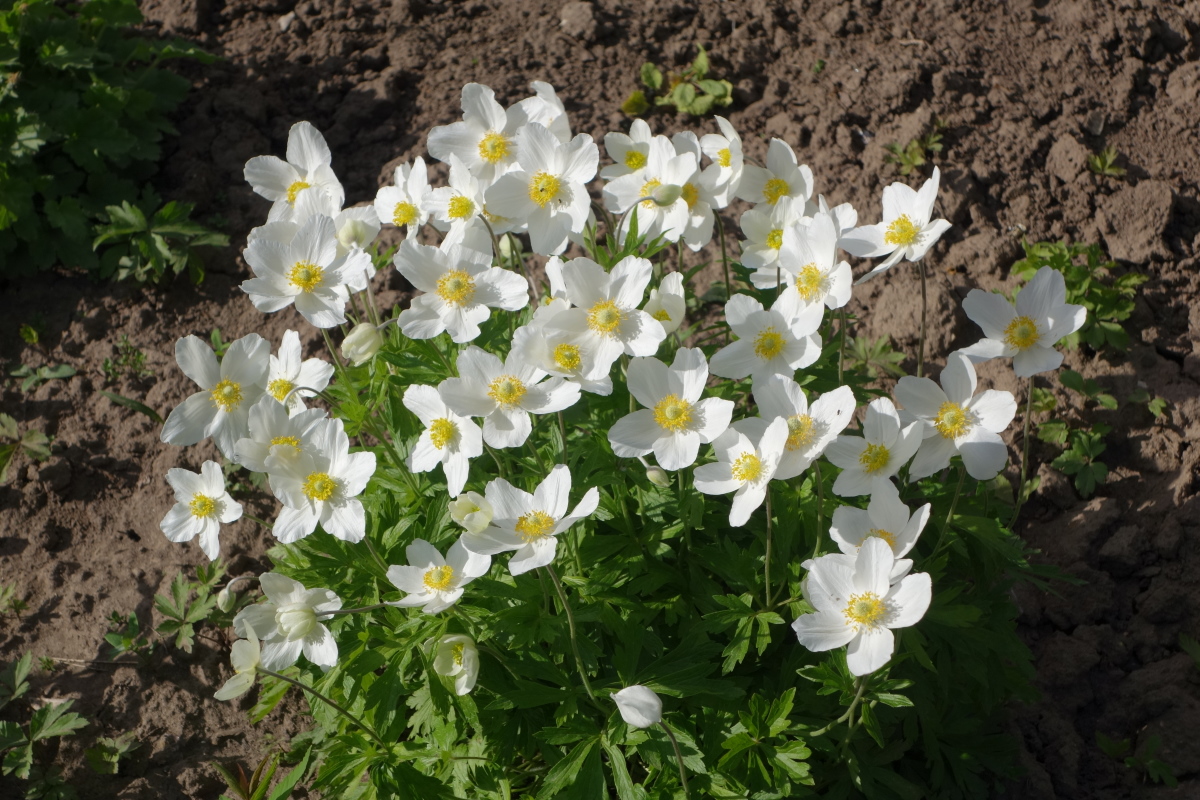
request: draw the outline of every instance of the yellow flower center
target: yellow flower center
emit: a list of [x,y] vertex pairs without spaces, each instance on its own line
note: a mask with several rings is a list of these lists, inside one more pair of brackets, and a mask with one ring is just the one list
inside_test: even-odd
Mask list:
[[618,327],[625,315],[613,300],[605,300],[594,304],[588,314],[588,325],[591,330],[602,335],[610,336]]
[[848,623],[856,629],[878,627],[879,623],[887,615],[887,606],[884,600],[872,592],[867,592],[851,596],[844,611],[844,615]]
[[452,219],[467,219],[475,212],[475,205],[473,201],[466,196],[458,195],[451,199],[448,205],[448,216]]
[[786,449],[790,451],[796,451],[809,445],[815,437],[815,424],[813,418],[806,414],[798,414],[787,418],[788,436],[786,443]]
[[215,515],[217,508],[217,503],[213,498],[199,494],[194,496],[189,504],[189,508],[193,516],[203,518],[209,517]]
[[964,408],[957,404],[947,401],[940,406],[938,413],[934,420],[934,426],[943,437],[949,439],[956,439],[967,433],[972,426],[970,416]]
[[773,205],[781,198],[790,194],[790,188],[787,182],[779,178],[772,178],[766,182],[763,191],[764,198],[767,203]]
[[669,322],[671,319],[670,314],[665,309],[661,308],[650,315],[656,320],[662,322]]
[[424,574],[423,579],[423,584],[429,591],[445,591],[451,588],[454,577],[454,569],[449,565],[443,565],[428,569]]
[[754,353],[763,360],[770,360],[778,356],[785,346],[785,338],[773,327],[768,327],[757,333],[754,344]]
[[731,166],[732,158],[730,148],[721,148],[717,154],[717,162],[721,167],[728,168]]
[[287,201],[290,205],[294,205],[300,192],[308,188],[312,188],[310,184],[302,180],[298,180],[290,184],[287,190]]
[[509,375],[502,375],[493,380],[489,385],[488,396],[501,405],[508,407],[514,406],[520,402],[527,390],[523,382],[515,376]]
[[890,454],[889,450],[886,446],[877,444],[869,444],[864,450],[860,456],[859,461],[866,473],[871,474],[878,472],[886,468],[890,461]]
[[401,202],[396,204],[393,213],[393,223],[398,227],[411,225],[416,222],[419,216],[419,212],[416,206],[410,202]]
[[693,184],[688,182],[683,185],[681,192],[681,196],[687,205],[689,209],[693,208],[699,198],[699,193],[698,188]]
[[687,428],[692,423],[692,405],[674,394],[669,394],[656,404],[654,410],[654,418],[657,424],[661,427],[674,432]]
[[1010,346],[1022,351],[1036,344],[1040,338],[1037,323],[1031,318],[1027,316],[1018,316],[1005,328],[1004,342]]
[[886,542],[890,547],[894,549],[896,544],[895,535],[891,532],[887,530],[878,528],[872,528],[868,533],[866,538],[874,537],[879,538]]
[[642,168],[647,164],[648,158],[645,154],[631,148],[624,156],[624,165],[632,170],[637,170]]
[[446,418],[439,418],[431,422],[429,429],[430,433],[430,439],[433,445],[440,450],[453,440],[457,433],[457,428],[454,422]]
[[463,662],[463,656],[465,645],[461,643],[453,644],[451,651],[454,664],[461,667]]
[[490,130],[480,141],[478,147],[480,157],[485,161],[492,164],[498,163],[509,154],[510,140],[502,134]]
[[550,202],[557,198],[560,190],[560,179],[544,171],[535,174],[529,183],[529,198],[540,207],[544,207]]
[[657,179],[651,179],[645,183],[639,192],[639,196],[649,198],[640,202],[646,208],[651,208],[655,205],[654,200],[650,197],[659,186],[661,186],[661,181]]
[[822,286],[824,277],[820,270],[815,263],[809,263],[802,268],[797,275],[796,288],[801,297],[806,301],[811,302],[819,296]]
[[920,231],[907,215],[901,215],[890,224],[884,236],[884,240],[888,244],[898,246],[907,246],[913,244],[919,236]]
[[553,360],[556,366],[563,370],[570,371],[577,369],[580,365],[581,361],[580,350],[577,345],[567,343],[563,343],[556,346],[553,352]]
[[545,512],[538,510],[521,516],[514,527],[517,534],[527,543],[545,537],[551,533],[555,525],[555,520]]
[[294,383],[284,378],[278,378],[270,382],[268,389],[269,394],[278,401],[282,403],[288,395],[295,387]]
[[753,453],[746,452],[731,463],[731,472],[734,479],[744,482],[751,482],[756,481],[761,477],[763,470],[761,459]]
[[782,229],[772,229],[766,238],[766,244],[770,249],[777,250],[781,249],[783,233]]
[[289,282],[305,293],[310,293],[322,283],[323,268],[310,262],[300,261],[293,265],[288,275]]
[[332,497],[337,487],[337,481],[326,473],[320,472],[310,473],[302,485],[302,493],[311,500],[320,501],[327,501]]
[[226,412],[230,412],[239,406],[243,399],[240,385],[227,378],[216,384],[211,391],[211,398],[214,404]]
[[299,448],[301,443],[299,438],[294,436],[278,436],[271,439],[270,446],[285,445],[295,448]]
[[445,302],[450,305],[463,305],[472,301],[475,289],[475,283],[473,279],[467,272],[460,270],[452,270],[438,279],[437,286],[437,294]]

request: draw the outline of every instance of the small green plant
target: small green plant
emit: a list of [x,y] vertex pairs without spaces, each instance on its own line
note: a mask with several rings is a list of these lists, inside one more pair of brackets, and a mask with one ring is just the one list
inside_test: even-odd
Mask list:
[[145,366],[145,353],[130,342],[128,336],[123,334],[120,341],[117,345],[117,353],[115,358],[106,358],[102,365],[106,383],[114,383],[124,376],[132,378],[151,377],[154,373]]
[[[0,752],[5,752],[0,767],[0,774],[13,776],[24,781],[31,781],[24,796],[35,798],[63,798],[74,797],[74,791],[62,781],[61,775],[54,766],[44,767],[34,764],[34,747],[36,743],[72,735],[89,723],[84,717],[70,711],[74,701],[67,700],[59,702],[48,702],[33,710],[28,723],[24,725],[14,721],[0,721]],[[0,708],[26,694],[29,688],[27,679],[32,667],[32,654],[27,653],[17,661],[11,664],[0,675]]]
[[21,340],[30,345],[35,345],[39,343],[40,339],[40,333],[37,327],[27,323],[20,324],[18,332]]
[[21,435],[15,418],[0,412],[0,485],[7,484],[9,477],[9,469],[13,459],[18,451],[23,452],[30,458],[37,461],[44,461],[50,457],[50,440],[44,433],[31,429]]
[[1121,761],[1129,768],[1139,773],[1143,782],[1148,779],[1155,783],[1160,783],[1169,787],[1177,786],[1178,782],[1171,767],[1155,757],[1161,746],[1161,738],[1156,735],[1149,736],[1141,747],[1135,752],[1132,747],[1131,740],[1127,738],[1117,741],[1097,731],[1096,736],[1097,744],[1106,755],[1115,760]]
[[882,376],[901,377],[906,374],[901,365],[904,360],[904,354],[894,350],[890,336],[885,336],[876,339],[856,338],[849,339],[847,343],[846,362],[850,370],[864,370],[872,380],[877,380]]
[[68,378],[76,374],[76,369],[67,365],[57,365],[53,366],[47,365],[35,369],[27,365],[22,365],[10,372],[10,376],[22,379],[21,388],[22,392],[28,392],[35,388],[42,383],[51,380],[59,380]]
[[310,750],[305,755],[297,766],[284,776],[269,794],[271,781],[279,765],[280,753],[272,753],[263,758],[250,776],[247,776],[241,764],[234,764],[236,772],[215,762],[211,765],[220,773],[228,788],[230,795],[237,800],[285,800],[307,770]]
[[98,234],[93,243],[93,250],[108,244],[100,260],[99,277],[121,280],[131,277],[139,282],[158,282],[168,275],[178,275],[186,270],[197,284],[203,279],[203,261],[194,248],[205,246],[227,247],[229,241],[226,235],[209,229],[189,219],[193,204],[170,201],[148,216],[142,208],[123,200],[120,205],[106,206],[105,221],[96,228]]
[[197,581],[191,581],[182,573],[177,574],[171,584],[169,596],[155,594],[155,607],[167,620],[157,626],[156,633],[166,638],[174,637],[174,646],[191,654],[196,634],[196,626],[210,617],[216,608],[217,596],[213,591],[226,570],[220,560],[206,565],[197,566]]
[[1119,407],[1116,398],[1111,394],[1103,391],[1097,382],[1093,379],[1085,379],[1079,372],[1064,369],[1059,372],[1059,380],[1062,385],[1084,396],[1085,400],[1085,408],[1087,403],[1094,403],[1107,410],[1115,410]]
[[822,59],[818,59],[814,64],[812,68],[812,72],[814,76],[818,76],[825,70],[826,66],[826,61]]
[[1140,383],[1127,400],[1130,403],[1143,404],[1152,415],[1158,420],[1164,420],[1168,417],[1166,410],[1169,404],[1166,399],[1151,393],[1145,385]]
[[925,164],[933,154],[941,152],[943,148],[942,135],[939,130],[935,130],[923,137],[911,139],[908,144],[903,146],[898,143],[892,143],[885,146],[888,154],[884,156],[885,163],[896,164],[901,174],[906,176]]
[[1066,436],[1067,449],[1051,462],[1051,466],[1066,475],[1073,476],[1076,489],[1085,497],[1092,496],[1097,485],[1105,482],[1108,474],[1108,467],[1097,458],[1107,449],[1104,439],[1111,431],[1111,427],[1099,423],[1089,430],[1068,430]]
[[132,612],[123,618],[119,612],[114,611],[111,615],[109,621],[109,632],[104,637],[110,648],[110,658],[115,658],[123,653],[130,652],[135,653],[141,660],[147,657],[153,652],[153,644],[141,631],[140,623],[136,615]]
[[6,616],[10,614],[19,618],[21,613],[27,609],[28,605],[26,601],[17,595],[17,587],[13,585],[0,585],[0,615]]
[[674,106],[677,111],[703,117],[712,112],[713,108],[729,106],[732,102],[732,84],[726,80],[715,80],[708,77],[710,67],[708,57],[704,47],[697,45],[698,53],[692,63],[682,72],[667,71],[666,76],[655,64],[647,62],[641,67],[640,78],[646,90],[635,90],[620,108],[629,116],[638,116],[650,109],[651,103],[656,106]]
[[1110,146],[1105,148],[1098,153],[1092,154],[1087,157],[1087,166],[1093,173],[1104,176],[1119,178],[1126,174],[1126,170],[1116,165],[1116,161],[1119,156],[1118,150]]
[[374,269],[377,271],[387,268],[393,264],[393,258],[399,248],[397,244],[382,250],[381,242],[375,241],[368,247],[366,252],[370,255]]
[[100,775],[116,775],[119,771],[119,763],[121,759],[139,748],[140,744],[136,739],[136,732],[130,731],[115,737],[102,737],[98,739],[96,745],[85,750],[85,757],[90,767]]
[[218,359],[223,358],[230,343],[225,341],[219,328],[215,328],[211,330],[210,339],[215,354]]

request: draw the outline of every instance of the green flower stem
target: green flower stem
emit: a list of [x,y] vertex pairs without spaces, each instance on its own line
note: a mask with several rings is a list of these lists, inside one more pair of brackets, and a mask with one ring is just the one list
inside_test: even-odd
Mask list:
[[347,391],[353,392],[354,388],[352,383],[349,378],[344,365],[341,360],[329,334],[327,329],[321,328],[321,332],[340,379],[345,385]]
[[667,735],[672,745],[676,758],[685,799],[689,798],[688,784],[686,771],[682,755],[676,737],[664,721],[660,721],[659,724]]
[[921,284],[921,302],[920,334],[917,358],[917,377],[923,377],[923,368],[926,333],[926,321],[927,299],[926,276],[923,261],[918,261],[918,265]]
[[583,660],[578,645],[577,632],[572,610],[558,576],[550,564],[543,568],[552,581],[562,604],[568,620],[572,647],[577,666],[577,669],[589,698],[596,707],[602,711],[603,709],[598,702],[586,673]]
[[295,686],[313,695],[337,711],[364,731],[377,743],[385,749],[389,747],[376,732],[348,710],[333,700],[312,687],[278,673],[258,667],[258,672],[278,679]]
[[932,558],[939,554],[947,541],[946,535],[951,525],[956,508],[964,483],[966,474],[963,465],[958,465],[958,479],[954,496],[945,522],[940,532],[937,544],[930,558]]
[[566,466],[567,460],[567,448],[566,443],[567,439],[567,435],[563,413],[560,410],[557,414],[557,420],[562,441],[561,456],[561,463]]
[[770,609],[772,597],[771,584],[771,562],[773,538],[773,531],[772,518],[773,514],[770,481],[768,483],[765,501],[766,507],[766,536],[764,562],[765,585],[764,608]]
[[1028,471],[1030,432],[1034,383],[1036,377],[1031,375],[1028,379],[1027,396],[1023,424],[1022,459],[1019,483],[1017,489],[1014,511],[1008,526],[1010,530],[1013,530],[1024,502],[1025,496],[1025,487]]
[[838,385],[845,385],[843,380],[847,335],[848,320],[846,312],[843,307],[839,312],[841,322],[840,327],[839,357],[838,364]]
[[247,513],[243,513],[241,518],[256,523],[266,529],[271,530],[273,526],[265,521]]
[[380,317],[377,304],[374,296],[370,276],[366,282],[366,291],[368,311],[372,323],[377,327],[380,325]]
[[[732,292],[730,268],[730,262],[727,254],[724,227],[720,213],[715,213],[718,230],[726,293],[727,298],[732,296]],[[730,331],[729,327],[726,323],[726,341],[729,342]]]
[[817,518],[814,547],[812,557],[815,559],[818,555],[821,545],[823,530],[823,482],[818,461],[813,461],[814,474],[817,490]]

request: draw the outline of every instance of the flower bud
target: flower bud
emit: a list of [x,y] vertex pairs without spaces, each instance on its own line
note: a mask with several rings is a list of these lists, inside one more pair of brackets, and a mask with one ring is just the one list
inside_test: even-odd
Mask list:
[[670,488],[672,484],[671,476],[661,467],[652,465],[646,468],[646,474],[649,481],[657,486],[664,488]]
[[276,612],[276,623],[280,632],[288,642],[304,639],[313,629],[317,623],[315,611],[307,602],[295,602],[280,606]]
[[513,252],[513,241],[510,235],[501,235],[498,241],[499,251],[500,258],[506,261],[511,260]]
[[365,221],[351,218],[345,221],[337,231],[336,236],[339,243],[347,250],[357,247],[365,249],[377,234],[377,230],[373,230]]
[[671,206],[681,197],[682,193],[683,187],[675,184],[661,184],[653,190],[649,197],[657,206],[664,207]]
[[651,689],[641,685],[632,685],[612,694],[612,698],[617,705],[623,720],[628,724],[637,728],[648,728],[660,722],[662,715],[662,701]]
[[452,519],[473,534],[481,533],[491,522],[493,515],[493,509],[488,501],[482,496],[474,492],[466,492],[450,503],[449,508]]
[[438,641],[433,661],[433,669],[437,674],[455,678],[455,693],[460,696],[468,694],[476,684],[479,668],[478,651],[472,638],[465,635],[453,634],[444,636]]
[[372,358],[382,346],[383,339],[376,326],[368,322],[363,322],[355,326],[346,337],[342,343],[341,352],[344,358],[348,359],[355,366],[359,366]]
[[237,597],[236,593],[231,592],[229,584],[220,590],[217,596],[216,603],[217,608],[221,611],[227,613],[232,610],[236,602]]

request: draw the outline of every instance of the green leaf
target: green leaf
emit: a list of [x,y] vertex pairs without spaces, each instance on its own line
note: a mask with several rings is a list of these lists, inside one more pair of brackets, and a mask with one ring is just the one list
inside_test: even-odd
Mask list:
[[705,49],[702,45],[697,45],[698,53],[692,63],[692,71],[695,78],[699,80],[706,77],[710,68],[709,59]]
[[[289,683],[272,676],[261,675],[259,679],[259,688],[256,701],[249,713],[250,724],[256,724],[261,721],[277,707],[291,687]],[[289,675],[289,670],[285,670],[281,673],[294,678],[294,675]]]
[[33,655],[27,652],[18,660],[9,664],[0,674],[0,709],[24,695],[29,689],[27,678],[31,670]]
[[10,721],[0,721],[0,750],[6,750],[28,741],[23,729],[18,723]]
[[617,795],[618,800],[641,800],[629,772],[624,755],[620,748],[610,743],[605,739],[601,739],[602,745],[608,757],[609,765]]
[[105,390],[99,390],[99,393],[115,403],[145,415],[158,424],[164,424],[163,418],[154,410],[140,402],[124,396]]
[[32,742],[26,742],[24,745],[8,751],[4,756],[0,769],[5,775],[12,774],[23,780],[28,780],[33,764],[33,751]]
[[75,713],[68,713],[73,703],[72,699],[59,703],[50,703],[38,709],[33,713],[30,723],[30,741],[37,741],[70,735],[75,731],[88,725],[87,719]]
[[553,766],[546,775],[538,796],[543,800],[553,797],[575,781],[582,769],[584,763],[597,744],[597,738],[590,738],[577,745],[568,755]]
[[269,796],[269,800],[287,800],[294,788],[305,775],[313,751],[310,747],[305,752],[299,763],[281,779]]
[[697,80],[699,86],[703,91],[717,99],[728,97],[730,93],[731,86],[728,81],[710,80]]
[[915,703],[906,696],[893,693],[881,692],[872,695],[878,700],[886,705],[897,708],[908,707],[913,707]]
[[658,67],[651,63],[646,62],[642,66],[640,72],[641,83],[653,91],[657,91],[662,87],[663,81],[663,76]]

